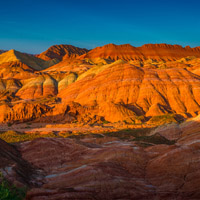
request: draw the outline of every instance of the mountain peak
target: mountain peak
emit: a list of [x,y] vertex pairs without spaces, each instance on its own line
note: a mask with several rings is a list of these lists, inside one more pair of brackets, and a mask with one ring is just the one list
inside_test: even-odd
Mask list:
[[12,49],[4,53],[0,54],[0,64],[6,63],[17,62],[25,64],[30,67],[36,70],[41,70],[47,67],[49,67],[49,62],[43,60],[39,58],[34,57],[34,56],[23,53],[20,52],[14,49]]
[[88,51],[87,49],[83,48],[76,47],[72,45],[61,44],[59,45],[54,45],[50,47],[45,51],[38,55],[36,56],[44,60],[50,60],[55,58],[59,60],[61,60],[71,57],[69,58],[74,58],[83,54],[87,53]]
[[18,52],[16,50],[12,49],[8,51],[1,54],[0,57],[0,64],[7,62],[19,61],[19,59],[16,54],[18,54]]

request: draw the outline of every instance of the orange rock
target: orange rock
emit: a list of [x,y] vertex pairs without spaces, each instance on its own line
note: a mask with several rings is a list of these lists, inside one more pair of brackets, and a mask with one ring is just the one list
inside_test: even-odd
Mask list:
[[[200,64],[200,60],[199,56],[200,48],[182,47],[178,45],[156,44],[149,44],[137,48],[130,45],[119,45],[109,44],[102,47],[98,47],[88,52],[84,49],[77,48],[69,45],[56,45],[51,47],[45,52],[37,57],[44,56],[48,61],[43,60],[30,55],[11,50],[0,55],[0,99],[3,104],[8,102],[11,109],[14,105],[24,101],[40,101],[49,106],[49,111],[43,120],[55,121],[66,119],[66,121],[78,120],[82,123],[93,123],[104,120],[115,122],[121,121],[141,123],[138,117],[139,115],[145,119],[155,116],[162,115],[169,113],[176,113],[186,118],[196,116],[200,110],[200,80],[198,74]],[[59,105],[57,106],[58,101],[47,102],[45,98],[54,97],[57,95],[65,106],[70,102],[77,102],[70,105],[70,109],[74,111],[67,113]],[[53,58],[64,59],[58,63]],[[15,116],[9,119],[17,119]],[[40,116],[40,110],[38,112]]]
[[33,120],[39,118],[49,110],[47,107],[47,106],[41,104],[25,103],[19,103],[10,108],[8,105],[2,105],[1,107],[1,111],[0,120],[4,122],[11,121],[18,121],[20,122]]
[[37,57],[42,59],[45,60],[57,59],[60,60],[68,58],[73,58],[81,55],[88,52],[88,50],[72,46],[73,45],[56,45],[52,46],[44,52],[40,53],[42,54],[37,55]]
[[200,57],[200,49],[198,48],[183,48],[183,47],[179,45],[157,44],[147,44],[140,47],[134,47],[128,44],[122,45],[109,44],[102,47],[98,47],[81,56],[80,58],[91,58],[89,59],[98,58],[102,58],[116,60],[120,59],[128,61],[133,60],[148,60],[146,59],[163,60],[167,61],[170,60],[174,60],[189,56],[195,56]]
[[[72,101],[78,102],[82,105],[89,105],[93,102],[96,101],[99,106],[104,105],[104,102],[112,102],[116,104],[121,103],[136,113],[147,113],[148,116],[158,115],[170,112],[174,112],[179,114],[186,113],[192,113],[200,111],[199,103],[200,105],[199,95],[200,81],[199,77],[184,69],[178,69],[174,68],[170,69],[142,69],[129,64],[110,64],[96,69],[92,69],[87,72],[85,76],[80,76],[76,82],[70,85],[59,94],[58,94],[65,102]],[[114,117],[116,113],[110,114],[110,118]]]
[[132,46],[128,44],[122,45],[109,44],[102,47],[98,47],[79,57],[82,59],[85,58],[93,59],[96,58],[102,58],[106,59],[117,60],[121,59],[126,61],[133,60],[145,60],[145,57],[137,48]]

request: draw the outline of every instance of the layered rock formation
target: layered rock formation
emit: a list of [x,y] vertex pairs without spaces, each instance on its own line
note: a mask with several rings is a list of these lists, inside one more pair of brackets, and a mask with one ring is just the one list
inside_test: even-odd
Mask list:
[[87,58],[91,59],[98,58],[103,58],[107,59],[116,60],[122,59],[127,61],[132,60],[144,60],[145,58],[144,56],[137,48],[130,45],[129,44],[123,45],[122,45],[109,44],[102,47],[98,47],[90,51],[81,57],[82,58]]
[[[10,181],[29,185],[29,189],[26,197],[27,200],[56,199],[159,199],[163,199],[167,200],[176,199],[199,199],[200,195],[199,187],[200,181],[200,174],[199,169],[200,163],[199,158],[200,154],[198,150],[200,146],[199,121],[199,117],[182,124],[177,128],[182,132],[176,138],[176,143],[163,144],[159,134],[165,135],[161,128],[154,135],[154,140],[151,140],[146,147],[141,146],[142,143],[133,140],[133,138],[120,140],[117,133],[110,137],[105,134],[101,137],[86,137],[78,140],[74,139],[60,138],[42,138],[31,141],[18,144],[18,151],[12,146],[0,140],[1,156],[1,160],[0,169]],[[34,176],[30,176],[30,171],[35,172]],[[129,132],[130,136],[134,134],[134,130]],[[168,131],[172,131],[172,124],[170,129],[168,126]],[[141,133],[143,139],[148,138]],[[15,163],[16,168],[11,167]],[[24,173],[27,173],[25,178]],[[29,164],[24,165],[25,162]],[[23,168],[26,166],[30,168]]]
[[51,46],[50,48],[38,55],[36,56],[44,60],[48,60],[55,59],[55,58],[60,60],[64,60],[68,58],[74,58],[83,54],[87,53],[88,51],[87,49],[81,48],[76,47],[71,45],[53,45],[55,46]]
[[22,63],[32,68],[33,69],[37,70],[41,70],[45,68],[50,67],[52,65],[57,63],[58,61],[56,60],[52,61],[48,61],[48,62],[43,60],[27,54],[24,54],[15,50],[11,50],[9,51],[4,53],[0,55],[0,65],[4,63],[8,63],[17,62]]
[[160,60],[166,60],[164,61],[172,60],[176,60],[185,57],[189,56],[193,56],[200,57],[200,49],[199,47],[193,48],[186,46],[185,48],[179,45],[160,44],[147,44],[137,48],[145,57],[149,59]]
[[39,118],[49,110],[48,106],[45,105],[40,103],[35,104],[31,103],[27,103],[19,102],[21,103],[16,104],[13,106],[9,106],[8,104],[4,104],[0,106],[1,111],[3,111],[0,114],[0,118],[1,122],[7,122],[5,121],[15,122],[15,121],[19,122],[30,121]]
[[[50,56],[45,61],[39,58],[12,50],[0,55],[0,101],[5,107],[9,105],[10,108],[15,109],[14,105],[23,102],[33,101],[36,103],[46,102],[45,98],[59,98],[65,108],[72,101],[80,104],[82,108],[81,114],[77,111],[75,118],[82,119],[88,115],[84,112],[89,112],[89,118],[97,116],[98,119],[104,119],[111,122],[124,121],[129,123],[138,121],[143,116],[146,121],[155,116],[165,115],[170,113],[180,115],[185,118],[197,115],[200,111],[199,90],[200,86],[199,69],[200,65],[199,48],[182,47],[178,45],[156,44],[149,44],[137,48],[130,45],[118,45],[110,44],[102,47],[98,47],[88,52],[84,49],[80,49],[69,45],[57,45],[52,47],[40,55]],[[53,117],[57,103],[53,99],[47,113],[48,117]],[[2,118],[4,122],[17,119],[14,115],[10,115],[7,119]],[[59,109],[58,116],[65,116],[64,110]],[[56,58],[63,59],[58,64]],[[4,112],[2,115],[7,116]]]
[[[78,78],[79,80],[69,86],[59,94],[59,97],[63,98],[63,101],[76,101],[83,105],[89,104],[95,100],[100,106],[107,102],[112,102],[116,104],[120,103],[126,107],[132,106],[131,110],[136,113],[146,113],[147,116],[161,115],[166,113],[173,112],[180,114],[190,114],[192,115],[196,113],[200,110],[199,103],[199,97],[200,81],[199,77],[184,69],[177,69],[179,68],[157,70],[151,69],[144,69],[128,64],[117,64],[119,63],[96,68],[93,68]],[[109,112],[110,118],[112,114],[114,118],[115,112]]]
[[[77,133],[76,137],[69,132],[59,133],[55,131],[50,134],[56,138],[42,138],[13,145],[8,144],[0,140],[0,170],[7,179],[18,186],[28,186],[27,200],[86,199],[200,199],[199,187],[200,183],[199,163],[200,120],[199,116],[180,124],[176,122],[199,114],[200,108],[200,80],[199,71],[200,65],[199,48],[182,47],[177,45],[146,45],[136,48],[129,45],[114,45],[110,44],[103,47],[95,48],[89,52],[70,46],[55,46],[46,52],[40,55],[44,60],[12,50],[0,55],[0,122],[8,123],[7,128],[13,123],[30,121],[52,123],[74,123],[94,126],[103,126],[109,122],[119,122],[125,126],[129,124],[147,122],[146,126],[159,122],[175,122],[146,131],[146,129],[113,132],[89,135]],[[15,132],[15,135],[23,137],[23,133]],[[54,58],[62,60],[59,64]]]
[[81,57],[82,58],[87,58],[91,59],[98,58],[103,58],[107,59],[118,60],[120,59],[128,61],[133,60],[148,60],[146,59],[163,60],[168,61],[172,60],[176,60],[185,57],[189,56],[193,56],[200,57],[200,48],[198,47],[194,48],[190,48],[189,46],[185,47],[185,48],[179,45],[157,44],[150,44],[144,45],[140,47],[134,47],[128,44],[122,45],[109,44],[102,47],[98,47],[90,51]]
[[[0,171],[5,178],[10,182],[16,186],[21,187],[37,185],[33,184],[33,179],[35,179],[37,175],[38,179],[40,174],[36,172],[38,171],[39,173],[39,169],[34,168],[31,164],[22,158],[21,153],[16,146],[8,144],[2,140],[0,138]],[[38,180],[37,178],[38,182],[39,184],[39,178]]]

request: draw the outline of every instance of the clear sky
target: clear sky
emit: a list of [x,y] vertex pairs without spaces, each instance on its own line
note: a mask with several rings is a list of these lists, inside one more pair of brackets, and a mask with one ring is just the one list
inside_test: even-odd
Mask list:
[[200,0],[4,0],[0,0],[0,49],[15,49],[23,52],[34,53],[39,53],[45,50],[52,45],[57,44],[71,44],[80,47],[90,48],[89,49],[109,43],[122,44],[129,43],[134,46],[140,46],[146,43],[163,43],[196,46],[200,46]]

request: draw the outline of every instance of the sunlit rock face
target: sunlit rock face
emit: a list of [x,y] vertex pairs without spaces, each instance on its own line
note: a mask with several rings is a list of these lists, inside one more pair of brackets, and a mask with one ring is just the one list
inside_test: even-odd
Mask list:
[[[57,95],[65,101],[75,101],[81,104],[88,104],[95,101],[102,107],[105,106],[104,110],[108,110],[104,102],[111,102],[115,104],[132,105],[132,111],[140,110],[141,113],[146,113],[146,116],[150,116],[161,115],[166,113],[173,112],[180,114],[185,113],[189,113],[191,114],[196,113],[200,110],[199,103],[200,103],[199,99],[200,81],[199,77],[184,69],[175,68],[165,69],[143,69],[130,64],[117,64],[119,63],[107,65],[101,68],[97,67],[95,72],[94,67],[78,78],[78,81],[70,85],[59,94]],[[111,118],[112,111],[109,114]],[[113,112],[113,118],[115,113]]]
[[27,65],[28,66],[36,70],[41,70],[51,66],[52,65],[57,63],[55,62],[53,62],[45,61],[41,59],[37,58],[34,56],[22,53],[18,51],[14,50],[10,50],[0,55],[0,65],[4,63],[17,62],[17,61]]
[[[178,45],[156,44],[148,44],[141,47],[134,47],[128,44],[124,45],[119,45],[109,44],[102,47],[98,47],[90,51],[69,45],[55,45],[39,55],[33,56],[13,50],[5,52],[0,55],[0,96],[1,106],[5,107],[9,107],[8,111],[2,110],[1,117],[5,122],[16,119],[13,114],[7,115],[9,109],[16,113],[16,104],[34,101],[35,105],[42,103],[49,108],[41,114],[39,107],[35,106],[34,109],[38,108],[38,114],[34,116],[49,116],[54,115],[56,107],[66,106],[70,102],[78,103],[82,108],[80,113],[76,110],[75,118],[82,119],[88,115],[93,116],[97,116],[98,119],[103,118],[108,121],[112,122],[125,121],[129,123],[137,121],[138,117],[143,116],[146,121],[155,116],[171,114],[180,115],[184,118],[193,117],[199,114],[200,108],[199,92],[200,88],[199,68],[200,64],[200,48],[182,47]],[[31,119],[25,111],[31,108],[22,109],[22,116],[27,119]],[[57,113],[60,117],[65,115],[64,110],[58,109]],[[60,101],[55,101],[56,97]],[[37,113],[36,109],[33,113]]]
[[36,56],[44,60],[49,60],[53,59],[64,60],[68,58],[74,58],[83,54],[87,53],[88,51],[87,49],[81,48],[76,47],[71,45],[53,45],[55,46],[51,46],[50,48],[38,55]]
[[108,59],[117,60],[121,59],[126,61],[135,60],[140,60],[140,61],[149,59],[170,61],[179,59],[185,57],[189,56],[193,56],[200,57],[200,49],[199,47],[193,48],[188,47],[184,48],[183,47],[179,45],[157,44],[147,44],[140,47],[134,47],[128,44],[122,45],[109,44],[102,47],[98,47],[81,56],[81,58],[87,58],[91,59],[98,58],[103,58]]
[[[56,45],[51,47],[46,51],[36,56],[29,55],[13,50],[0,54],[0,121],[7,130],[17,128],[13,135],[24,137],[20,130],[28,134],[34,133],[30,126],[34,126],[36,121],[41,127],[36,134],[43,136],[49,132],[47,123],[51,123],[50,129],[57,125],[69,125],[72,130],[75,122],[78,130],[70,131],[50,131],[52,138],[43,138],[12,144],[0,140],[0,172],[14,185],[28,187],[26,200],[87,199],[155,199],[161,200],[181,199],[200,199],[200,160],[200,124],[199,116],[200,106],[200,48],[182,47],[178,45],[150,44],[139,47],[134,47],[130,45],[119,45],[109,44],[89,51],[68,45]],[[134,130],[119,130],[113,126],[122,123],[123,129],[136,123],[140,123],[140,127],[149,126],[164,117],[172,123],[151,129],[147,134],[138,136],[133,134]],[[196,117],[181,123],[177,123],[176,118],[183,120],[190,117]],[[74,134],[84,126],[85,130],[83,135]],[[93,134],[86,135],[88,128],[95,128]],[[111,122],[106,129],[104,125]],[[14,126],[19,123],[19,129]],[[23,131],[20,125],[25,125]],[[71,138],[63,138],[62,134],[66,136]],[[8,132],[12,136],[12,131]],[[39,132],[42,128],[43,132]]]

